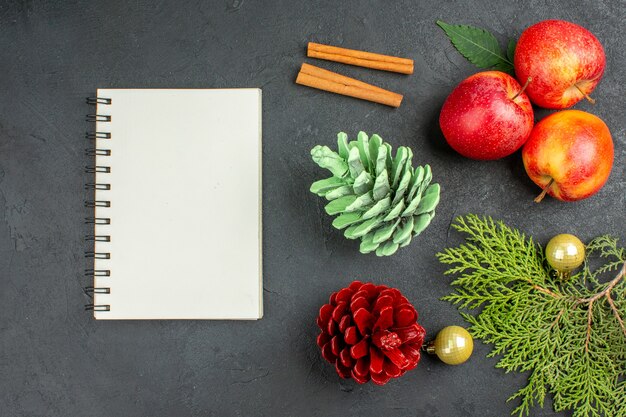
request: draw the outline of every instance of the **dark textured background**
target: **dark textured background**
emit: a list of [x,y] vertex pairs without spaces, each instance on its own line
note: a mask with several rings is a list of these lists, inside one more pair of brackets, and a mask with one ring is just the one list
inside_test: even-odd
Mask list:
[[[470,363],[452,368],[425,357],[417,369],[383,387],[340,381],[332,366],[322,361],[315,343],[317,310],[330,293],[356,279],[373,280],[400,288],[421,312],[420,320],[432,336],[445,325],[463,323],[454,307],[438,299],[451,290],[434,253],[460,238],[448,229],[453,216],[472,212],[497,217],[544,242],[555,233],[574,232],[584,240],[609,232],[625,239],[626,85],[623,23],[626,10],[624,1],[531,1],[520,7],[508,2],[452,1],[314,2],[232,0],[226,1],[113,1],[85,2],[29,1],[0,3],[0,416],[423,416],[507,416],[515,405],[504,402],[526,379],[494,368],[496,360],[484,358],[489,348],[479,342]],[[263,87],[265,319],[257,322],[173,321],[95,322],[82,307],[87,301],[81,289],[89,284],[84,276],[85,193],[84,116],[90,109],[83,101],[99,87]],[[603,190],[586,201],[567,204],[548,199],[539,205],[531,203],[538,190],[526,177],[519,154],[497,162],[474,162],[454,154],[444,143],[437,124],[438,111],[450,89],[475,70],[454,49],[434,21],[440,18],[452,23],[466,23],[491,29],[503,42],[536,21],[551,17],[574,21],[590,29],[603,42],[607,55],[606,75],[593,95],[598,104],[579,103],[576,107],[599,115],[610,126],[616,146],[614,171]],[[417,241],[387,260],[359,254],[356,242],[346,241],[323,212],[323,202],[308,191],[310,183],[325,174],[308,157],[314,144],[333,144],[339,130],[377,132],[393,144],[413,147],[416,163],[431,163],[443,197],[433,224]],[[292,82],[303,60],[406,94],[404,103],[398,110],[297,86]],[[405,76],[305,59],[306,41],[316,41],[414,58],[415,74]],[[554,416],[550,404],[533,415]]]

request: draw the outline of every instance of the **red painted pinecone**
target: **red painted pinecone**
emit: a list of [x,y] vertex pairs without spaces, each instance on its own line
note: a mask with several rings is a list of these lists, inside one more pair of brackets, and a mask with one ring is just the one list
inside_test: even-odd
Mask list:
[[377,286],[371,283],[364,284],[356,280],[350,286],[332,294],[328,303],[321,307],[317,323],[321,330],[316,342],[321,349],[323,358],[335,365],[338,374],[343,378],[351,378],[362,384],[370,380],[379,385],[385,384],[392,378],[399,377],[407,371],[416,367],[420,359],[420,351],[426,332],[417,322],[418,312],[398,290],[383,285]]

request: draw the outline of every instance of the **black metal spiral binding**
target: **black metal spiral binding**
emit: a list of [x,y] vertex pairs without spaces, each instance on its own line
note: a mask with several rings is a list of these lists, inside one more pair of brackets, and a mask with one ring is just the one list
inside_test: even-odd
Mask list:
[[[111,167],[93,164],[85,166],[84,171],[88,174],[107,174],[111,173]],[[98,156],[111,156],[111,150],[94,146],[89,148],[85,149],[85,155],[91,158]],[[110,132],[99,131],[85,132],[85,138],[89,140],[110,140],[112,136]],[[111,290],[109,287],[100,287],[88,286],[84,288],[85,294],[91,298],[96,294],[110,294]],[[85,269],[85,276],[92,277],[111,277],[111,269]],[[101,235],[91,234],[85,236],[85,241],[90,243],[93,246],[97,242],[111,242],[111,235]],[[112,118],[111,115],[95,113],[86,115],[86,121],[91,122],[111,122]],[[111,184],[107,183],[92,182],[85,184],[85,190],[95,190],[106,191],[111,190]],[[98,200],[94,199],[85,201],[85,207],[89,208],[104,207],[111,207],[111,202],[107,200]],[[85,217],[85,223],[96,225],[107,225],[111,224],[111,218],[95,217]],[[90,97],[86,99],[87,104],[94,105],[112,105],[112,99],[99,97]],[[96,252],[92,250],[90,251],[85,251],[85,257],[91,259],[111,259],[111,254],[107,252]],[[94,311],[111,311],[111,306],[107,304],[97,304],[91,303],[85,305],[85,310]]]
[[100,104],[108,104],[106,105],[112,104],[112,99],[108,98],[90,97],[89,96],[86,100],[87,104],[93,105]]
[[85,185],[85,189],[88,190],[92,190],[90,189],[97,190],[111,190],[111,186],[110,184],[100,183],[86,183]]
[[110,259],[111,257],[110,253],[106,252],[85,251],[85,256],[86,258],[103,259]]
[[111,237],[108,235],[86,235],[85,238],[86,241],[94,241],[109,242],[111,241]]
[[85,168],[85,172],[88,173],[109,173],[111,172],[111,168],[107,166],[86,166]]
[[90,148],[86,148],[85,151],[85,155],[88,156],[111,156],[111,150],[107,149]]
[[86,286],[88,287],[84,287],[84,290],[85,294],[92,298],[92,294],[110,294],[111,292],[110,288],[106,287],[100,287]]
[[112,119],[110,115],[92,114],[87,114],[86,117],[86,121],[89,122],[110,122]]
[[85,272],[85,276],[94,277],[110,277],[111,275],[111,271],[109,270],[104,270],[86,269]]
[[111,207],[111,205],[110,201],[98,200],[86,200],[85,203],[85,207],[89,208],[102,207]]
[[109,132],[86,132],[85,134],[85,138],[88,139],[92,140],[99,139],[111,139],[111,133]]
[[112,223],[111,222],[110,218],[87,217],[85,217],[85,218],[85,224],[104,225],[109,225]]
[[102,305],[86,304],[85,306],[85,310],[88,311],[110,311],[110,305]]

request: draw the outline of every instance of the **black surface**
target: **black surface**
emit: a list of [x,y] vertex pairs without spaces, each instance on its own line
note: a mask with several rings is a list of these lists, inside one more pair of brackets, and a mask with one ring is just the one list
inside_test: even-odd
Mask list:
[[[44,1],[2,2],[0,6],[0,416],[443,416],[507,416],[515,405],[504,401],[525,381],[524,375],[505,374],[494,367],[496,360],[484,358],[489,348],[479,342],[468,364],[452,368],[425,357],[417,369],[383,387],[340,381],[332,366],[322,360],[315,344],[317,311],[331,293],[356,278],[388,284],[401,289],[420,311],[420,321],[432,336],[445,325],[463,323],[455,308],[438,299],[451,290],[433,254],[460,238],[448,229],[452,217],[470,212],[495,216],[544,242],[555,233],[571,232],[585,240],[608,231],[625,239],[625,64],[623,23],[626,7],[623,2],[532,1],[518,7],[511,2],[452,1],[310,2],[233,0],[225,2],[132,1],[68,2]],[[84,115],[91,110],[83,101],[99,87],[263,87],[264,113],[264,204],[265,318],[259,322],[167,321],[95,322],[83,308],[84,267],[85,197]],[[593,95],[599,103],[575,106],[599,115],[611,128],[616,148],[614,170],[608,183],[595,197],[569,205],[548,199],[539,205],[531,203],[538,190],[526,177],[519,154],[496,162],[473,162],[454,154],[442,141],[437,122],[440,105],[454,86],[476,70],[460,56],[433,22],[438,19],[490,28],[503,42],[536,21],[551,17],[574,21],[590,29],[603,42],[607,55],[606,75]],[[443,197],[433,224],[420,238],[391,258],[360,255],[355,242],[346,241],[323,212],[323,202],[308,191],[310,183],[326,174],[310,161],[309,150],[316,144],[334,144],[336,132],[344,130],[354,137],[359,130],[379,134],[395,146],[408,145],[416,152],[415,163],[431,163]],[[405,103],[397,110],[294,85],[295,74],[303,60],[405,94]],[[414,58],[416,74],[405,76],[305,59],[306,41],[317,41]],[[554,416],[549,402],[544,410],[534,409],[533,415]]]

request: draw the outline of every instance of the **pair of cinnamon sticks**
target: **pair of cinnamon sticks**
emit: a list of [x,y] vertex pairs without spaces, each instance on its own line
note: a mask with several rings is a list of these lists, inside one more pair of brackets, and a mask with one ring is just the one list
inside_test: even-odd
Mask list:
[[[403,99],[402,95],[374,86],[352,78],[311,65],[303,63],[295,83],[318,89],[379,103],[393,107],[399,107]],[[413,74],[413,60],[403,58],[319,44],[310,42],[307,49],[307,56],[341,63],[405,74]]]

